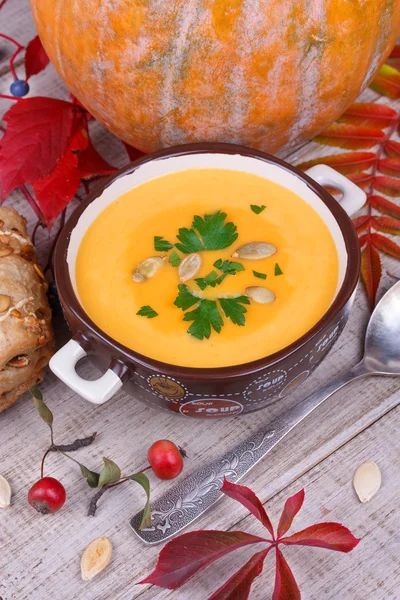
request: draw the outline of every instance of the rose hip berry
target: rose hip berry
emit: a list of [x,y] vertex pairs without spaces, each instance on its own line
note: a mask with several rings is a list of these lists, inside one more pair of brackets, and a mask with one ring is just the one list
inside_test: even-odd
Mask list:
[[60,510],[64,504],[66,499],[66,492],[64,487],[57,479],[50,477],[43,477],[34,484],[30,489],[28,493],[28,500],[30,505],[42,514],[54,513]]
[[155,475],[159,478],[165,480],[173,479],[179,475],[183,468],[183,459],[179,449],[174,443],[168,440],[158,440],[148,449],[148,459]]

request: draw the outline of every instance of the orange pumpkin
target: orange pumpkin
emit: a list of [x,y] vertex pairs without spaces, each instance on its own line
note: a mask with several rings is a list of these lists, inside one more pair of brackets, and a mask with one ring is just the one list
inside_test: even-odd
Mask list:
[[271,152],[308,140],[337,118],[357,96],[389,53],[400,33],[400,0],[30,0],[38,31],[52,62],[69,89],[97,119],[119,137],[145,152],[177,144],[198,141],[236,142]]

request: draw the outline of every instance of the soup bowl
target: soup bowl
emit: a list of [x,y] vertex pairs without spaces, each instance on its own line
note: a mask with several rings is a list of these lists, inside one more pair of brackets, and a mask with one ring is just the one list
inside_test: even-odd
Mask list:
[[[325,165],[318,165],[304,173],[277,158],[245,147],[227,144],[206,143],[182,146],[154,153],[138,160],[101,184],[74,212],[63,229],[57,244],[55,256],[55,270],[57,287],[65,318],[72,332],[72,339],[53,356],[50,363],[51,370],[74,391],[94,404],[103,404],[122,388],[131,396],[152,406],[188,417],[209,419],[244,414],[264,408],[288,394],[304,381],[324,358],[340,335],[346,323],[359,277],[360,254],[357,236],[349,216],[361,208],[365,201],[365,193],[346,178]],[[228,367],[208,368],[183,367],[158,361],[140,354],[114,340],[97,326],[86,313],[79,299],[75,268],[78,249],[88,227],[109,204],[131,189],[157,177],[193,168],[218,168],[251,173],[282,185],[297,194],[319,214],[327,226],[336,246],[339,262],[338,284],[334,298],[325,314],[311,329],[293,343],[278,352],[254,361]],[[76,371],[76,363],[86,356],[105,373],[96,381],[88,381],[80,377]],[[332,186],[343,194],[339,203],[323,187]]]

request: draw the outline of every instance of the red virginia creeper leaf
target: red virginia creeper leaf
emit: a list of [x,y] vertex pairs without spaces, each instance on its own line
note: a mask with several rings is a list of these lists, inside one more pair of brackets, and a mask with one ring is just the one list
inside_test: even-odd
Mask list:
[[69,150],[65,155],[61,157],[53,171],[47,176],[33,182],[32,186],[37,200],[48,227],[50,229],[57,217],[73,198],[80,184],[81,176],[78,169],[78,156]]
[[380,231],[394,235],[400,235],[400,220],[388,217],[377,217],[373,216],[371,220],[372,227],[379,231]]
[[371,128],[349,125],[342,123],[334,123],[312,141],[322,144],[344,148],[353,150],[370,148],[384,141],[385,137],[384,132],[377,128]]
[[75,121],[72,134],[67,144],[67,146],[70,150],[83,152],[88,147],[89,143],[89,137],[87,129],[87,123],[82,117],[78,117]]
[[79,154],[79,163],[78,167],[82,178],[86,179],[95,176],[106,176],[115,173],[117,169],[106,162],[94,147],[91,141],[85,150]]
[[371,233],[371,240],[374,246],[378,249],[396,258],[400,259],[400,247],[396,243],[381,235],[376,233]]
[[368,235],[366,234],[359,236],[359,242],[361,249],[365,243],[366,243],[368,239]]
[[353,220],[353,224],[357,232],[357,233],[361,233],[367,230],[370,224],[370,216],[368,215],[363,215]]
[[352,125],[358,125],[368,127],[386,128],[395,123],[398,118],[398,113],[393,109],[382,104],[374,103],[370,103],[356,102],[350,106],[338,120],[340,122]]
[[320,523],[309,527],[286,538],[280,539],[280,543],[287,545],[301,545],[317,547],[343,552],[349,552],[358,544],[360,540],[354,537],[350,530],[338,523],[332,522]]
[[272,600],[301,600],[301,595],[293,574],[288,564],[279,548],[276,548],[276,566],[275,585]]
[[400,197],[400,180],[391,177],[385,176],[376,176],[375,178],[374,185],[375,189],[389,196],[394,197]]
[[400,98],[400,72],[385,63],[380,69],[373,79],[371,83],[369,84],[371,88],[379,93],[388,97],[394,99]]
[[250,488],[229,482],[225,477],[221,488],[221,492],[240,503],[250,511],[268,530],[272,537],[274,537],[273,527],[269,518],[261,502],[256,495]]
[[384,147],[385,152],[391,157],[391,158],[400,159],[400,143],[392,140],[388,140],[390,141],[387,141]]
[[400,177],[400,160],[392,158],[385,158],[379,160],[378,164],[378,168],[383,174],[391,175],[396,177]]
[[134,147],[124,142],[123,143],[123,144],[128,155],[130,163],[131,162],[133,162],[145,155],[145,153]]
[[374,176],[371,174],[366,173],[362,172],[364,173],[352,173],[347,175],[347,178],[360,187],[361,189],[366,190],[370,187],[374,180]]
[[28,80],[31,76],[39,73],[46,68],[50,61],[44,49],[39,36],[37,36],[31,40],[27,46],[25,56],[25,66],[26,80]]
[[0,142],[0,178],[3,198],[7,197],[15,188],[25,183],[30,183],[49,174],[55,167],[58,159],[64,154],[68,140],[71,134],[74,121],[74,109],[73,104],[56,99],[41,97],[33,97],[17,101],[2,118],[7,122],[7,130]]
[[349,173],[359,172],[369,168],[375,163],[376,159],[375,153],[367,152],[348,152],[335,155],[327,156],[319,158],[299,164],[297,168],[304,170],[316,165],[323,164],[329,165],[339,172],[345,175]]
[[175,589],[181,586],[191,577],[219,558],[238,548],[251,544],[266,541],[261,538],[239,531],[226,532],[213,530],[205,531],[200,530],[184,534],[168,542],[160,552],[155,570],[148,577],[137,583],[141,584],[150,583],[168,589]]
[[393,217],[400,217],[400,206],[382,197],[377,195],[372,195],[374,196],[370,196],[368,202],[377,210],[385,214],[387,214]]
[[211,596],[208,600],[247,600],[249,596],[250,590],[255,578],[261,574],[263,567],[264,561],[272,547],[270,547],[253,555],[247,563],[240,569]]
[[303,505],[305,493],[303,489],[294,495],[288,498],[285,503],[284,508],[279,521],[277,534],[279,538],[283,536],[290,528],[292,524],[293,520]]
[[[366,289],[369,306],[371,311],[373,310],[376,300],[376,296],[380,281],[382,272],[381,261],[380,255],[370,242],[368,243],[362,251],[361,256],[361,275]],[[361,246],[361,239],[360,244]]]

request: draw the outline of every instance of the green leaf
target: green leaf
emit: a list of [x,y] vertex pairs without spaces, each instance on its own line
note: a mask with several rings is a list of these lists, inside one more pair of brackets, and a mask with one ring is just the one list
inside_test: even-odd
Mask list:
[[174,305],[183,310],[186,310],[195,304],[196,304],[201,300],[197,296],[193,295],[185,284],[179,284],[178,287],[179,292],[177,297],[174,303]]
[[181,259],[178,254],[175,250],[173,250],[170,255],[168,261],[169,259],[169,261],[173,267],[177,267],[181,263]]
[[253,271],[253,275],[258,278],[261,279],[265,280],[267,278],[267,274],[255,271],[254,269]]
[[[213,271],[209,273],[209,274],[202,278],[197,278],[194,280],[200,289],[203,290],[208,286],[214,287],[217,285],[218,281],[218,275],[216,271]],[[219,283],[221,283],[222,279],[221,280]]]
[[211,328],[219,334],[224,324],[218,309],[217,302],[210,300],[203,299],[199,301],[199,306],[194,310],[184,314],[184,321],[194,321],[188,330],[189,334],[201,340],[205,338],[209,338],[211,334]]
[[238,272],[243,271],[246,269],[244,267],[241,263],[233,261],[218,259],[213,265],[215,267],[225,273],[234,275]]
[[96,472],[90,470],[82,464],[78,463],[80,467],[80,469],[82,476],[86,479],[89,486],[89,487],[93,488],[97,488],[99,485],[99,480],[100,474]]
[[266,208],[266,206],[264,205],[258,206],[260,205],[250,205],[251,209],[255,214],[259,214],[265,210]]
[[219,259],[214,262],[213,266],[222,271],[222,275],[218,276],[216,272],[213,271],[203,278],[198,278],[194,280],[203,291],[207,286],[215,287],[218,285],[220,285],[227,275],[234,275],[238,272],[244,270],[244,266],[240,263],[233,261]]
[[225,223],[226,213],[220,211],[201,217],[196,215],[193,220],[191,229],[185,228],[180,228],[177,236],[179,243],[175,244],[176,248],[182,252],[187,254],[204,250],[217,250],[225,248],[234,243],[238,237],[236,225],[230,222]]
[[226,317],[230,319],[234,324],[241,326],[245,325],[245,318],[244,314],[248,311],[244,305],[245,304],[250,304],[249,299],[245,296],[240,296],[233,298],[219,298],[220,305]]
[[158,316],[158,313],[152,309],[152,307],[148,305],[144,305],[146,306],[142,306],[136,314],[140,316],[146,317],[150,319]]
[[53,415],[51,411],[45,403],[42,396],[41,392],[35,388],[29,388],[29,390],[32,395],[34,400],[35,406],[40,417],[51,427],[53,423]]
[[163,239],[163,236],[154,236],[154,247],[156,251],[160,252],[167,251],[173,248],[173,244]]
[[282,275],[283,273],[283,272],[278,264],[278,263],[275,264],[275,268],[274,272],[275,276]]
[[109,459],[105,457],[103,457],[104,466],[101,472],[99,477],[98,486],[101,487],[105,485],[119,481],[121,474],[120,468],[116,464],[116,463]]
[[141,522],[139,528],[141,530],[151,525],[151,520],[150,497],[150,483],[148,477],[143,473],[139,473],[131,475],[131,476],[128,478],[138,483],[144,490],[146,494],[147,498],[143,511]]

